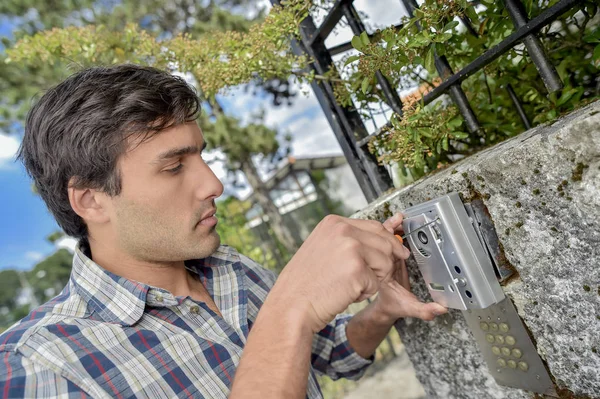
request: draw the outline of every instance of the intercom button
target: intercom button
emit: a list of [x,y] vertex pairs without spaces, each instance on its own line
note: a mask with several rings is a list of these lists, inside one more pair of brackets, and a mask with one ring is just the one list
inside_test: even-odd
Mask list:
[[501,350],[502,355],[507,356],[507,357],[510,356],[511,352],[509,348],[505,347],[502,347]]
[[484,322],[480,322],[480,327],[482,330],[487,331],[489,330],[489,326],[488,323]]
[[509,335],[505,337],[505,341],[507,345],[515,345],[516,341],[514,337],[510,335]]
[[492,353],[495,355],[499,356],[501,352],[500,348],[496,346],[493,346],[492,349]]
[[520,361],[518,364],[519,369],[523,371],[527,371],[529,367],[527,363],[523,361]]
[[486,334],[486,341],[490,343],[494,343],[495,342],[495,338],[493,334]]
[[501,367],[506,367],[506,361],[504,359],[500,358],[498,359],[497,360],[497,365]]
[[516,358],[521,358],[522,354],[522,351],[519,349],[517,348],[513,348],[511,352],[512,356]]
[[492,331],[498,331],[498,325],[495,323],[493,322],[489,324],[491,332]]
[[500,323],[499,328],[501,332],[506,333],[509,331],[509,325],[506,323]]
[[517,363],[513,360],[508,360],[507,363],[508,367],[514,369],[516,369],[517,365]]
[[505,341],[503,336],[501,335],[496,335],[495,338],[495,342],[499,344],[504,344],[504,340]]

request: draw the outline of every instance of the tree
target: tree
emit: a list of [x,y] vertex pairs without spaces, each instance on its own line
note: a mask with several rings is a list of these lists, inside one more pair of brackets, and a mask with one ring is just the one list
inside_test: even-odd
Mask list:
[[42,303],[59,293],[68,282],[71,272],[73,255],[67,250],[63,248],[58,250],[37,264],[32,270],[27,273],[27,279],[37,300]]
[[263,266],[275,271],[279,271],[285,264],[279,253],[273,240],[261,240],[253,234],[247,226],[248,221],[246,217],[247,212],[252,208],[252,201],[242,201],[232,196],[218,202],[217,216],[219,220],[217,227],[217,231],[222,241],[228,245],[233,247],[239,252],[248,256],[255,260],[259,261]]
[[11,269],[0,270],[0,308],[5,307],[12,308],[16,305],[16,301],[18,297],[21,288],[21,284],[19,275],[18,271]]
[[[6,60],[13,70],[4,80],[7,91],[16,94],[8,100],[12,106],[5,107],[5,124],[12,125],[10,110],[17,110],[15,117],[22,117],[23,100],[17,93],[31,93],[30,87],[21,79],[17,78],[16,67],[47,78],[36,82],[46,85],[54,78],[56,82],[65,72],[65,63],[74,62],[82,66],[131,62],[144,64],[191,73],[201,93],[211,104],[212,115],[201,119],[201,126],[213,148],[223,149],[234,170],[243,170],[262,207],[273,225],[273,231],[289,253],[294,253],[297,246],[258,176],[251,157],[258,154],[268,156],[276,162],[279,145],[274,131],[255,123],[244,127],[234,118],[226,116],[216,101],[215,95],[225,82],[230,84],[250,82],[255,69],[245,70],[249,63],[250,51],[259,51],[256,39],[271,29],[270,38],[262,43],[275,59],[288,57],[277,55],[285,43],[276,37],[282,22],[252,25],[257,20],[262,19],[262,13],[250,20],[224,9],[252,4],[252,1],[232,0],[213,1],[206,6],[203,1],[174,0],[169,2],[157,1],[144,2],[142,6],[129,0],[124,0],[109,11],[86,3],[81,7],[74,7],[71,2],[61,3],[57,11],[41,8],[46,12],[38,24],[24,23],[22,29],[31,36],[21,36],[21,44],[9,50]],[[292,96],[286,80],[270,80],[268,74],[260,76],[260,85],[273,94],[275,103]],[[229,71],[212,67],[220,62],[222,48],[228,49]],[[66,16],[72,19],[73,15],[82,24],[96,24],[78,28],[65,24]],[[26,8],[12,3],[3,12],[24,13]],[[51,31],[34,33],[50,27],[56,28]],[[169,51],[163,51],[167,41],[171,47]],[[82,39],[73,47],[75,37]],[[262,56],[253,61],[262,64]],[[227,34],[218,32],[229,28]],[[37,65],[44,65],[42,72]],[[293,18],[296,12],[288,14]],[[194,67],[200,63],[202,68]],[[289,21],[282,25],[290,25]]]

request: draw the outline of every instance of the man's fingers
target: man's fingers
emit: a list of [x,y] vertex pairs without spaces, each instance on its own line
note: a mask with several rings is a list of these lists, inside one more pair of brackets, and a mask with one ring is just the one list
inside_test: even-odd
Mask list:
[[383,227],[388,231],[393,234],[397,233],[398,232],[403,233],[402,220],[403,222],[403,215],[400,213],[395,214],[395,215],[388,219],[383,223]]
[[424,303],[417,300],[410,302],[410,304],[406,303],[407,309],[407,316],[418,318],[427,321],[431,321],[437,316],[444,314],[448,312],[447,308],[443,307],[443,306],[434,302]]
[[407,259],[410,255],[410,251],[394,236],[390,234],[375,234],[357,229],[352,235],[365,246],[373,248],[385,253],[389,251],[389,244],[391,244],[392,253],[396,259]]

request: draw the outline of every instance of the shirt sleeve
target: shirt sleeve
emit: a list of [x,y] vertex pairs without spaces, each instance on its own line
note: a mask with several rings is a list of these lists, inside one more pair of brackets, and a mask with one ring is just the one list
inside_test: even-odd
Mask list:
[[34,363],[20,354],[12,351],[0,351],[0,398],[31,398],[58,399],[85,398],[89,397],[85,391],[63,376],[59,375],[48,369]]
[[351,315],[339,315],[332,321],[325,328],[315,335],[312,347],[312,354],[311,361],[314,368],[319,372],[327,375],[334,380],[341,378],[356,380],[362,376],[369,365],[373,363],[374,355],[367,359],[365,359],[356,353],[349,343],[346,334],[346,328]]

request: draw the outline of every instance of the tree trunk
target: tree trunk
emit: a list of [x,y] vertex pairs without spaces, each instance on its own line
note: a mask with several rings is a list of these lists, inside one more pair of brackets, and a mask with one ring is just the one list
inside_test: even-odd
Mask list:
[[257,171],[251,159],[242,162],[241,168],[247,179],[254,191],[254,196],[266,215],[269,217],[269,224],[277,238],[291,255],[295,253],[298,247],[294,238],[287,226],[284,224],[283,219],[271,198],[267,189],[259,178]]

